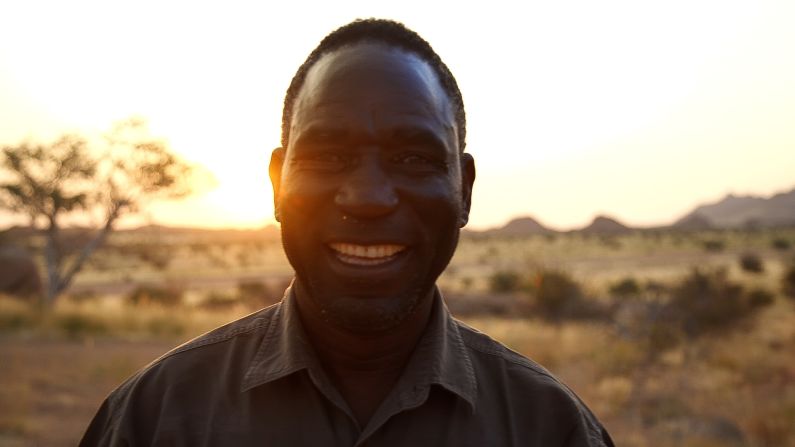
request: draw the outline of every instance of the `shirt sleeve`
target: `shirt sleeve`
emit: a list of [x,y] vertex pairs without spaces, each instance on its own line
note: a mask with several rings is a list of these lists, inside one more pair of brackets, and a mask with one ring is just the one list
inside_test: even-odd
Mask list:
[[576,425],[571,431],[564,444],[564,447],[615,447],[614,443],[606,429],[600,425],[595,429],[589,429],[589,427],[585,425]]
[[129,446],[129,443],[120,439],[115,439],[118,432],[116,420],[111,409],[110,398],[108,398],[103,403],[88,426],[79,445],[81,447],[108,446]]

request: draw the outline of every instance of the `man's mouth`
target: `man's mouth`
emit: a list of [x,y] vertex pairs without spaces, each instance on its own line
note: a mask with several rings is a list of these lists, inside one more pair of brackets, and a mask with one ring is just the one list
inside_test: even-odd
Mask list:
[[337,258],[344,263],[359,266],[373,266],[387,263],[399,256],[400,253],[406,249],[405,245],[391,244],[361,245],[346,243],[330,243],[329,246],[332,250]]

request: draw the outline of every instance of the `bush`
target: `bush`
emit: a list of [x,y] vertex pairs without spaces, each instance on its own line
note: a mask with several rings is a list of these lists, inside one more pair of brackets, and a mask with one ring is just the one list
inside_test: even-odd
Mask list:
[[610,286],[609,291],[610,295],[613,296],[622,298],[631,297],[639,295],[641,290],[639,284],[633,277],[628,277],[615,283]]
[[185,324],[181,319],[177,319],[166,317],[159,317],[147,321],[145,325],[146,332],[152,335],[160,337],[174,337],[183,336],[187,329]]
[[233,307],[240,302],[237,297],[217,292],[210,292],[199,304],[200,308],[213,311],[217,311],[229,309]]
[[669,287],[664,283],[658,281],[652,280],[648,280],[644,285],[644,290],[648,293],[652,295],[658,296],[664,294],[665,294],[669,291]]
[[566,273],[555,271],[547,271],[538,273],[536,281],[536,301],[539,308],[544,314],[551,315],[556,315],[560,314],[567,308],[571,307],[582,299],[582,293],[578,284]]
[[109,328],[106,322],[98,318],[88,315],[77,313],[68,313],[57,316],[55,322],[55,326],[69,338],[81,338],[89,336],[103,335],[109,332]]
[[707,252],[711,252],[715,253],[723,251],[725,248],[725,241],[718,239],[712,239],[710,240],[706,240],[702,243],[704,248]]
[[520,277],[517,273],[509,271],[497,271],[489,277],[489,290],[494,293],[504,293],[513,292],[519,289],[521,285]]
[[754,289],[748,293],[748,304],[751,308],[755,308],[764,307],[773,304],[775,298],[774,294],[767,290],[759,288],[761,289]]
[[742,270],[751,273],[760,273],[764,271],[763,261],[761,259],[757,254],[753,253],[745,253],[741,255],[739,260]]
[[155,305],[165,307],[175,307],[181,304],[183,299],[184,291],[181,287],[173,286],[161,287],[149,285],[140,285],[128,295],[128,299],[131,304],[140,306]]
[[19,300],[0,295],[0,333],[17,331],[34,327],[38,324],[38,316],[35,311],[35,307],[30,303],[26,303]]
[[253,309],[259,309],[276,303],[281,300],[285,290],[289,285],[290,279],[278,281],[275,285],[270,286],[264,282],[253,280],[244,280],[239,282],[237,288],[238,295],[240,300],[249,307]]
[[584,295],[579,284],[566,273],[558,271],[542,271],[537,273],[533,287],[534,291],[536,311],[543,317],[553,321],[558,321],[566,319],[579,319],[598,318],[604,315],[604,311],[596,302],[587,300]]
[[[743,293],[743,287],[728,280],[725,269],[721,269],[710,272],[705,272],[695,269],[672,291],[672,296],[667,308],[668,317],[678,322],[686,335],[693,337],[709,332],[713,332],[727,329],[749,315],[754,308],[751,304],[752,299]],[[755,299],[757,307],[764,298],[757,294]]]
[[782,291],[786,297],[795,298],[795,260],[793,260],[785,271],[782,278]]
[[774,238],[771,243],[772,248],[773,248],[779,251],[785,251],[789,250],[791,246],[791,242],[788,239],[781,237],[777,238]]

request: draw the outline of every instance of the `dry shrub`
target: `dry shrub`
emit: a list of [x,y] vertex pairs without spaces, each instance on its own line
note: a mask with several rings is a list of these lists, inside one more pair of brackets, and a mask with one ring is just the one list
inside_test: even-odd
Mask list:
[[749,252],[741,255],[739,261],[741,269],[746,272],[753,273],[761,273],[764,271],[764,267],[762,259],[758,255],[754,253]]
[[182,304],[184,293],[184,288],[174,284],[165,286],[145,285],[140,285],[128,295],[128,299],[129,303],[138,306],[149,306],[151,305],[165,307],[176,307]]
[[0,333],[7,332],[15,332],[35,327],[38,323],[38,318],[33,305],[20,300],[11,298],[6,296],[0,295]]
[[558,322],[565,320],[598,319],[604,317],[607,311],[597,302],[586,298],[581,287],[568,273],[554,270],[543,270],[536,273],[535,279],[531,287],[535,298],[535,311],[541,316],[551,321]]
[[725,249],[725,241],[718,239],[710,239],[702,242],[704,249],[708,252],[714,253],[721,252]]
[[782,291],[785,296],[795,299],[795,258],[790,263],[790,265],[786,268],[782,277]]
[[612,284],[609,289],[609,292],[611,296],[622,298],[629,298],[638,296],[641,291],[640,285],[638,283],[633,277],[627,277]]
[[491,294],[457,293],[453,291],[442,290],[442,294],[449,309],[456,317],[467,317],[486,316],[519,317],[528,316],[532,314],[529,301],[524,297],[511,294]]
[[290,279],[283,279],[270,284],[263,281],[253,280],[245,280],[238,282],[237,291],[239,299],[242,302],[248,307],[256,310],[279,302],[290,283]]
[[751,315],[753,311],[773,302],[766,299],[758,292],[754,294],[745,294],[742,286],[729,280],[725,269],[721,269],[705,272],[695,268],[691,273],[682,280],[672,291],[671,299],[666,307],[666,315],[670,320],[678,323],[685,335],[692,337],[712,332],[716,332],[732,328],[736,324]]
[[771,246],[776,250],[781,251],[785,251],[789,250],[791,246],[791,242],[787,239],[782,237],[777,237],[779,238],[774,238],[771,242]]
[[227,310],[232,308],[241,302],[237,297],[232,295],[214,291],[208,294],[199,304],[199,308],[212,311]]
[[615,376],[627,377],[632,374],[646,358],[646,353],[642,344],[629,340],[617,338],[611,341],[608,349],[593,350],[592,354],[591,363],[600,374],[607,377],[617,377]]
[[758,310],[774,303],[776,297],[769,291],[758,287],[748,292],[744,291],[742,286],[729,280],[725,268],[706,272],[695,269],[672,287],[658,285],[653,293],[647,289],[645,299],[616,301],[612,313],[612,324],[620,337],[637,343],[643,347],[649,361],[657,360],[660,355],[678,346],[683,342],[706,334],[730,331],[751,317]]
[[520,289],[522,284],[521,278],[516,272],[510,271],[498,271],[489,276],[489,290],[494,293],[507,293],[514,292]]
[[145,330],[147,334],[158,337],[178,337],[184,335],[187,330],[187,325],[185,321],[181,319],[175,319],[167,315],[163,315],[149,320],[145,322]]
[[55,315],[54,320],[54,324],[55,328],[71,339],[76,339],[104,335],[110,332],[107,322],[100,317],[93,315],[77,312],[68,312]]
[[565,314],[575,309],[582,300],[583,296],[580,286],[567,273],[556,271],[543,271],[537,273],[536,280],[534,284],[537,310],[543,315],[553,320],[563,318]]
[[761,288],[751,290],[748,294],[748,303],[751,308],[765,307],[774,303],[775,299],[775,295],[769,291]]

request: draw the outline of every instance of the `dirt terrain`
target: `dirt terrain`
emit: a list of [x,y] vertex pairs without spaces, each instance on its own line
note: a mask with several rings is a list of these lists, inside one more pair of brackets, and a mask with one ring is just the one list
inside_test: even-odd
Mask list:
[[[784,281],[795,269],[795,229],[771,231],[712,231],[697,233],[635,233],[609,238],[570,233],[552,236],[490,238],[469,236],[462,239],[458,252],[439,282],[452,312],[470,324],[549,368],[576,391],[601,418],[619,445],[631,447],[707,447],[712,446],[795,447],[795,279]],[[106,395],[134,372],[178,344],[262,306],[262,297],[279,299],[291,272],[278,243],[270,240],[255,244],[191,237],[153,239],[131,233],[112,240],[78,278],[68,295],[47,312],[29,303],[0,297],[0,446],[74,446]],[[658,323],[650,310],[678,298],[686,310],[700,311],[701,319],[688,322],[690,333]],[[601,312],[565,315],[539,313],[542,304],[572,298],[577,303],[568,310],[591,307]],[[692,332],[693,324],[715,324],[715,314],[723,318],[721,328]],[[699,302],[708,299],[708,311],[688,307],[687,300]],[[723,270],[725,274],[697,275],[696,268],[704,272]]]
[[72,446],[76,445],[90,419],[106,395],[132,373],[174,346],[174,342],[163,341],[135,342],[116,340],[80,341],[58,340],[36,340],[0,339],[0,356],[3,360],[0,369],[0,428],[0,446]]

